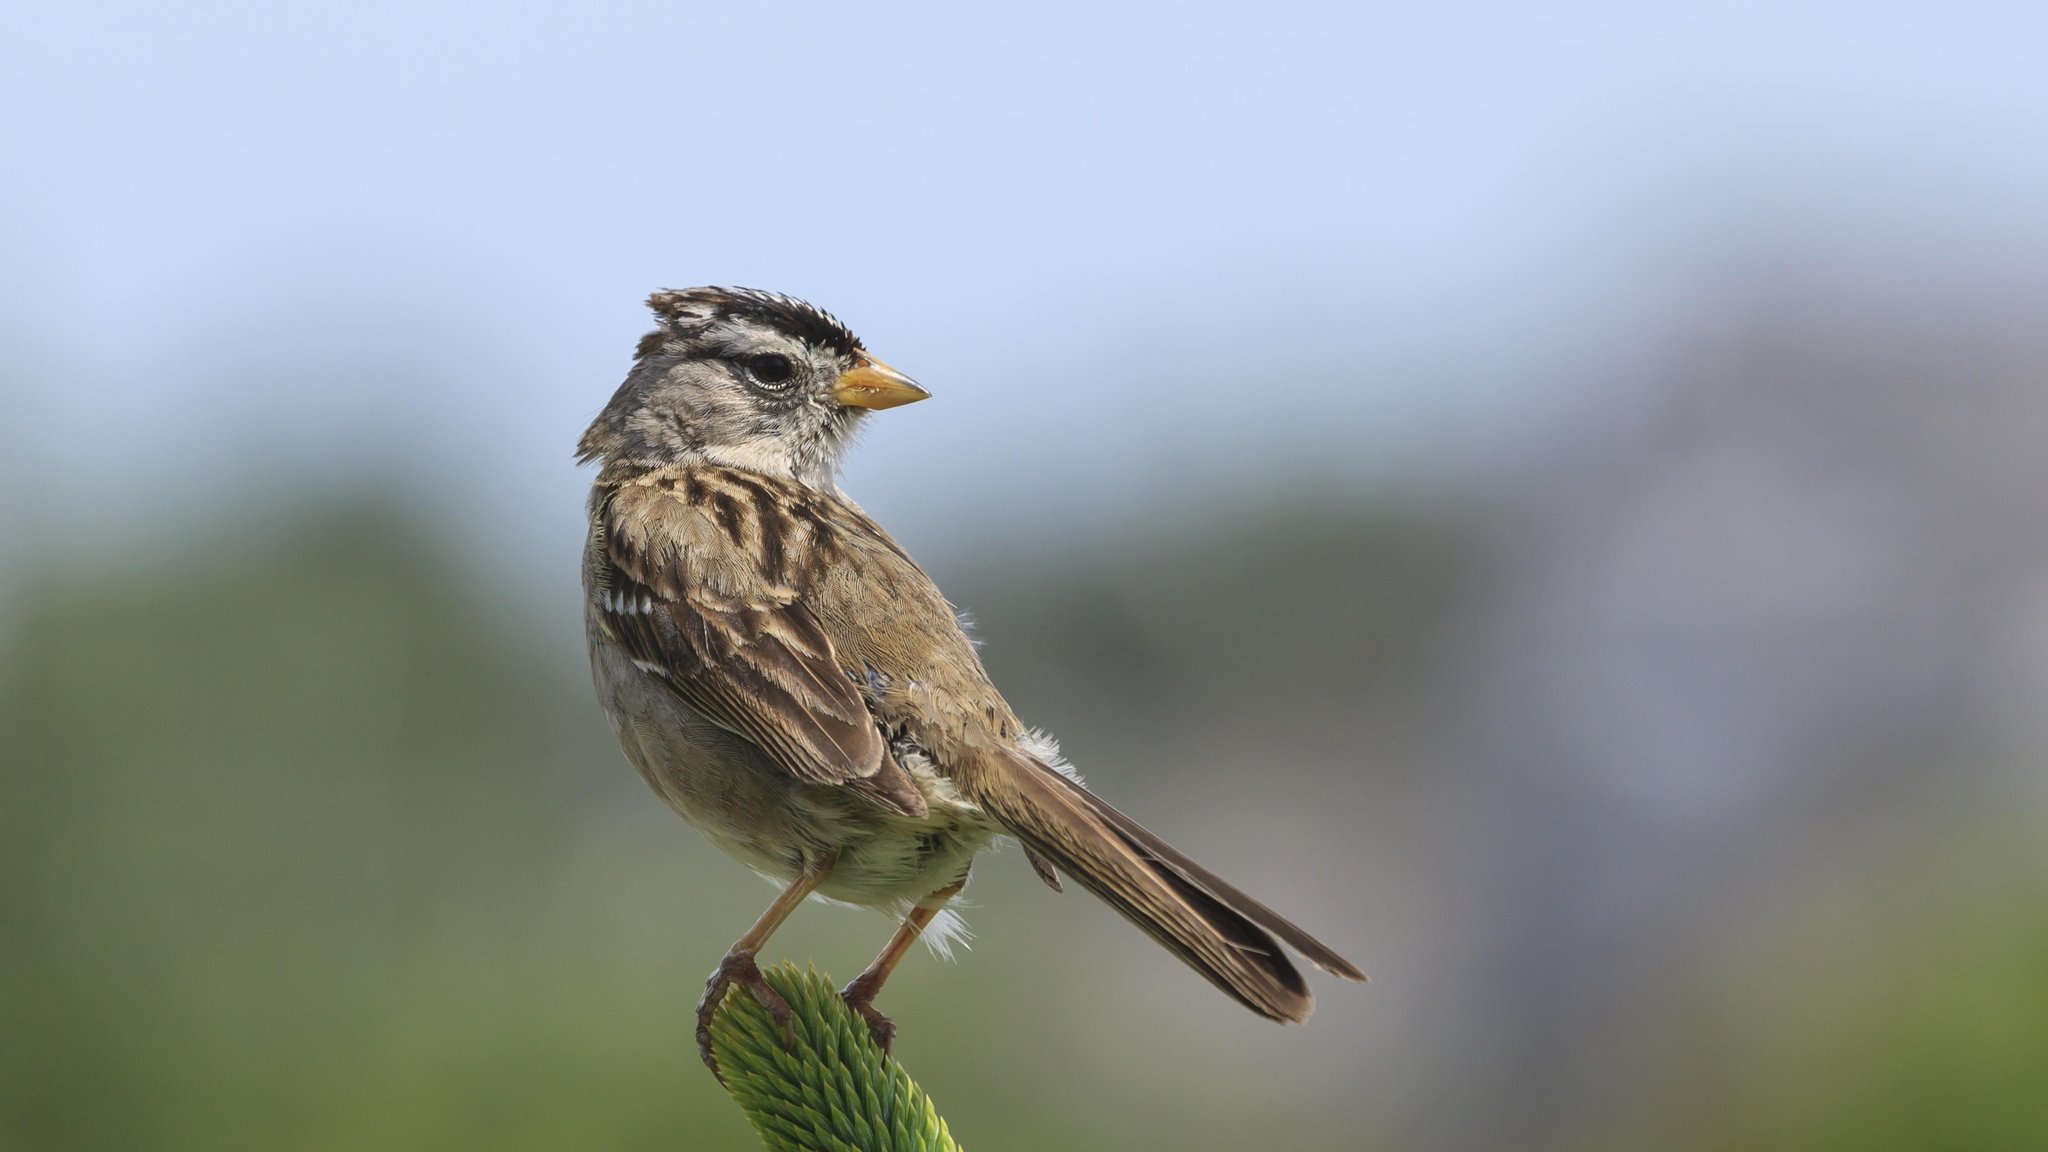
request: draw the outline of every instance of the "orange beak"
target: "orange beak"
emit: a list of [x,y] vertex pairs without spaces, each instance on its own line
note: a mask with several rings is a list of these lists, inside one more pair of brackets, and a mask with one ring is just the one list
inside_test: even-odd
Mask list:
[[931,394],[908,377],[879,360],[863,355],[857,365],[839,376],[829,394],[840,404],[849,407],[877,410],[896,407],[929,398]]

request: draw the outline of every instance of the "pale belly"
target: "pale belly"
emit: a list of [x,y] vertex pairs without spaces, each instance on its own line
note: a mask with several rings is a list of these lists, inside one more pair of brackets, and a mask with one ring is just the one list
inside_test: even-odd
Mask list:
[[965,878],[975,855],[988,845],[998,830],[976,809],[957,800],[926,773],[907,763],[927,800],[928,816],[914,819],[891,812],[838,786],[804,784],[770,761],[751,743],[696,716],[665,686],[633,666],[616,648],[592,637],[591,656],[598,693],[628,759],[657,793],[729,855],[764,875],[788,882],[810,863],[832,857],[835,863],[818,892],[827,897],[855,904],[887,906],[918,899]]

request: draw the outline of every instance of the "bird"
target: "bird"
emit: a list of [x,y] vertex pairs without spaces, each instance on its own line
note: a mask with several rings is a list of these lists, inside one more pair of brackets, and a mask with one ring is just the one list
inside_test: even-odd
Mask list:
[[729,990],[745,989],[789,1035],[790,1007],[762,978],[756,957],[772,932],[810,896],[894,911],[899,925],[875,960],[840,993],[886,1052],[896,1026],[873,1002],[899,961],[965,884],[976,857],[1000,836],[1021,841],[1028,866],[1054,891],[1075,880],[1240,1004],[1275,1022],[1305,1021],[1313,995],[1285,949],[1343,980],[1364,981],[1365,973],[1307,932],[1197,863],[1090,791],[1044,733],[1024,726],[992,682],[955,609],[906,550],[838,487],[839,468],[856,430],[870,414],[930,398],[924,387],[876,357],[834,316],[795,297],[741,287],[655,291],[647,300],[658,326],[639,341],[627,376],[578,441],[577,462],[599,465],[590,493],[582,572],[587,642],[598,697],[628,761],[671,807],[732,857],[781,886],[780,894],[718,962],[695,1009],[701,1058],[723,1079],[710,1046],[710,1020]]

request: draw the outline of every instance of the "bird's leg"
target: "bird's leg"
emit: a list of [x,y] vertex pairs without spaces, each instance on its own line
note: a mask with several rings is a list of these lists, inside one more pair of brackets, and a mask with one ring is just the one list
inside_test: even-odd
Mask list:
[[696,1037],[701,1057],[723,1084],[723,1080],[711,1046],[710,1026],[718,1006],[734,984],[744,988],[772,1015],[788,1042],[794,1044],[790,1008],[786,1001],[765,982],[755,961],[757,950],[780,924],[828,877],[836,856],[808,864],[741,938],[727,952],[707,981],[697,1008]]
[[872,1036],[885,1053],[890,1050],[895,1032],[893,1021],[871,1005],[892,970],[930,922],[947,902],[961,891],[967,881],[963,879],[937,890],[919,902],[903,920],[883,950],[865,970],[842,990],[841,995],[847,1005],[865,1020]]

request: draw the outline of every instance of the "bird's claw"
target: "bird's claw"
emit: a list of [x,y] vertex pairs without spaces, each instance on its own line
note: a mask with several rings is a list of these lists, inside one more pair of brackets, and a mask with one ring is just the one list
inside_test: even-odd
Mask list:
[[874,1007],[872,1003],[876,990],[871,988],[861,979],[857,979],[842,989],[841,996],[844,1003],[864,1020],[871,1036],[885,1055],[890,1054],[897,1027],[889,1017]]
[[700,1056],[721,1083],[725,1082],[713,1051],[711,1040],[711,1022],[729,990],[735,986],[745,989],[768,1012],[782,1034],[786,1047],[794,1047],[793,1014],[788,1002],[766,982],[759,970],[753,949],[734,949],[726,954],[706,982],[704,993],[697,1006],[696,1037]]

